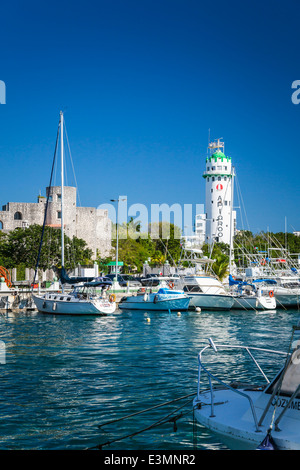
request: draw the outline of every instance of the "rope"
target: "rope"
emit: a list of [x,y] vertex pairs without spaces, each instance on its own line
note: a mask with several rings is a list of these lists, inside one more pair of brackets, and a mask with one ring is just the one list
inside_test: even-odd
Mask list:
[[[181,406],[164,417],[153,423],[145,428],[139,430],[121,437],[103,443],[93,447],[86,449],[88,450],[97,449],[102,450],[102,447],[128,438],[133,437],[146,431],[167,423],[169,422],[173,422],[174,428],[173,428],[176,433],[177,429],[176,421],[182,417],[192,412],[194,410],[192,409],[184,413],[182,412],[175,416],[171,417],[172,415],[180,410],[189,403],[192,401],[188,400]],[[133,416],[142,412],[138,412],[127,416]],[[156,408],[164,405],[159,405],[151,409]],[[119,421],[120,420],[116,420],[112,422]],[[176,399],[175,402],[180,399]],[[171,403],[170,401],[166,403]],[[126,417],[122,418],[125,419]],[[143,410],[148,411],[149,410]]]
[[167,405],[195,395],[195,393],[190,394],[186,395],[185,395],[179,398],[169,401],[163,403],[159,405],[156,405],[152,407],[148,408],[138,412],[133,413],[117,419],[106,422],[97,426],[100,428],[106,425],[112,424],[131,417],[159,408]]
[[77,191],[78,200],[79,202],[79,206],[81,206],[81,204],[79,192],[76,176],[74,167],[73,162],[73,161],[70,148],[69,141],[67,133],[66,125],[65,123],[64,127],[66,139],[68,147],[70,158],[71,163],[74,177],[76,187]]
[[[270,424],[267,434],[267,435],[271,435],[272,430],[274,424],[275,416],[277,409],[280,392],[286,370],[289,363],[289,356],[291,349],[292,342],[294,335],[294,330],[295,332],[294,328],[292,333],[290,341],[286,359],[284,367],[277,386],[276,393],[273,395],[276,396],[276,399],[274,407]],[[273,394],[272,394],[271,398],[260,420],[260,424],[262,424],[263,418],[266,412],[270,405]]]

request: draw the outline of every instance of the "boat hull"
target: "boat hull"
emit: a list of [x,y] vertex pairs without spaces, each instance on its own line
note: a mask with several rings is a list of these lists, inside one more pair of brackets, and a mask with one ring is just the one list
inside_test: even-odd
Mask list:
[[279,307],[290,308],[299,308],[300,304],[300,293],[296,294],[282,294],[274,292],[274,295],[277,302],[277,306]]
[[260,297],[252,296],[234,296],[234,301],[232,309],[259,310],[272,310],[276,309],[276,301],[275,297],[270,297],[264,296]]
[[190,300],[190,308],[194,308],[198,307],[205,310],[231,310],[234,301],[232,296],[212,294],[196,293],[188,293]]
[[156,294],[147,294],[145,295],[130,296],[122,299],[119,305],[120,309],[136,310],[153,311],[183,311],[188,310],[190,301],[190,299],[185,295],[173,297],[170,294],[169,298],[165,298]]
[[116,306],[114,302],[103,301],[101,300],[88,301],[72,300],[68,301],[64,300],[44,298],[43,296],[31,295],[39,312],[44,313],[52,314],[69,315],[105,315],[115,312]]
[[[210,397],[209,393],[200,394],[201,407],[197,398],[193,402],[196,421],[218,435],[221,441],[226,444],[229,448],[237,450],[255,450],[261,443],[267,434],[272,418],[274,408],[271,407],[258,431],[256,430],[250,409],[248,400],[243,396],[229,390],[214,391],[215,406],[213,417],[211,414]],[[280,431],[272,430],[272,438],[276,446],[280,450],[300,450],[299,422],[297,415],[300,401],[296,399],[295,409],[288,411],[280,424]],[[256,404],[262,396],[262,391],[249,391],[241,390],[249,396],[254,404],[255,411],[258,417],[262,416],[263,408],[262,403]],[[264,397],[264,404],[266,404],[271,395]]]

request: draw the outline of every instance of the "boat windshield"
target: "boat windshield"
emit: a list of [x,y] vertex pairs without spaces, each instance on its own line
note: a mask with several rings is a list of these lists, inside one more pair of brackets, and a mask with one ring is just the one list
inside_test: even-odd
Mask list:
[[187,292],[203,292],[201,288],[199,287],[201,286],[195,285],[185,285],[183,288],[184,291]]

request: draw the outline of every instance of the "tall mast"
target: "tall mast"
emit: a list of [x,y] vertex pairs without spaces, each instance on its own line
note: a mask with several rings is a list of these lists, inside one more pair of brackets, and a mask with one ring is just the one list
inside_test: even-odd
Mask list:
[[61,110],[60,114],[61,132],[60,138],[61,136],[61,190],[61,262],[63,268],[64,266],[64,161],[63,140],[63,124],[64,120],[63,117],[63,113]]
[[233,209],[234,189],[234,182],[235,170],[233,166],[232,168],[231,187],[231,198],[230,217],[230,246],[229,265],[229,270],[230,274],[232,274],[233,254],[233,238],[234,234],[233,225]]

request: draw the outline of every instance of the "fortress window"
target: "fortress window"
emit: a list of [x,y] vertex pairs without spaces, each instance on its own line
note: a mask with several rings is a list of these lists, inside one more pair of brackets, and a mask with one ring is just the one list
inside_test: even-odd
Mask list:
[[57,214],[57,218],[60,219],[61,219],[61,211],[58,211]]
[[22,220],[22,214],[20,212],[16,212],[14,215],[14,220]]
[[57,200],[60,201],[61,201],[61,194],[57,194]]

